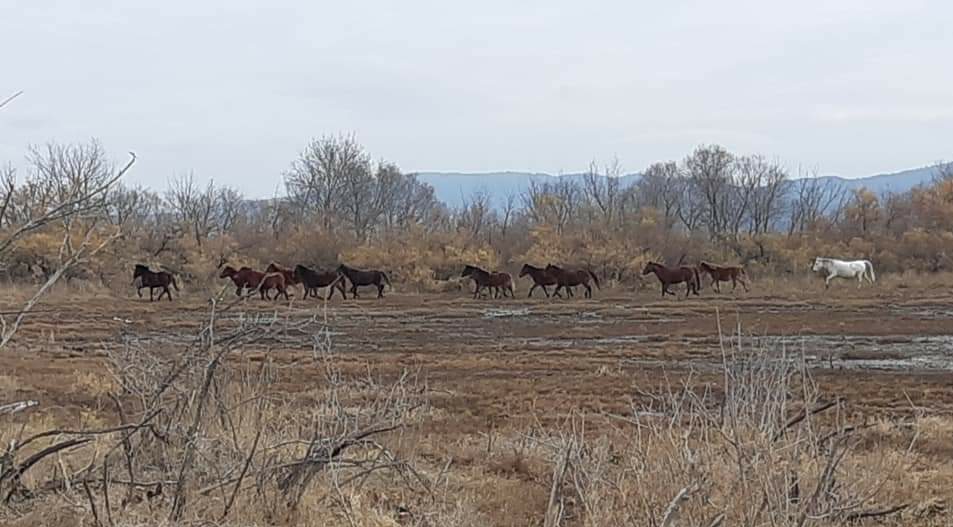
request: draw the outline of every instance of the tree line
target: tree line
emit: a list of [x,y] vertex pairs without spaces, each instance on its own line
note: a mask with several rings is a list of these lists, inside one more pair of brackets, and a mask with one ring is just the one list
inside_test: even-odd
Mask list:
[[10,166],[0,171],[0,231],[11,233],[72,198],[110,184],[74,211],[28,229],[30,240],[21,240],[5,259],[7,274],[50,272],[62,258],[63,241],[83,226],[94,225],[93,239],[117,232],[120,239],[86,265],[102,276],[120,271],[133,260],[158,264],[196,279],[210,278],[225,262],[265,265],[270,261],[301,262],[328,267],[339,261],[392,269],[400,279],[422,285],[451,276],[464,262],[499,269],[525,262],[586,264],[611,279],[626,281],[648,260],[714,259],[762,267],[771,272],[801,272],[815,254],[873,259],[881,269],[947,270],[953,245],[953,168],[937,164],[935,182],[901,193],[875,194],[865,189],[849,190],[836,180],[798,169],[794,175],[781,163],[759,155],[737,155],[718,145],[700,145],[680,160],[661,161],[646,168],[634,184],[624,185],[621,162],[591,163],[581,178],[534,179],[524,191],[494,202],[486,192],[469,195],[458,208],[438,201],[433,188],[391,162],[375,159],[352,135],[331,135],[311,140],[283,173],[284,194],[267,200],[249,200],[235,188],[212,181],[201,185],[192,173],[173,177],[165,191],[129,186],[114,178],[118,171],[100,143],[35,147],[28,152],[26,173],[21,175]]

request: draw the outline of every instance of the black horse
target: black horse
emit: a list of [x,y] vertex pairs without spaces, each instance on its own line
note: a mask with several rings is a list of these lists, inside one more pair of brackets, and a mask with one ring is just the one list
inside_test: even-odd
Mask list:
[[133,279],[133,283],[137,288],[137,295],[142,298],[141,289],[147,287],[150,289],[150,301],[154,301],[153,294],[155,288],[163,288],[156,300],[161,300],[163,295],[167,295],[170,302],[172,297],[169,285],[179,291],[177,284],[173,275],[165,271],[155,272],[151,271],[147,266],[140,264],[136,264],[134,268]]
[[299,264],[294,269],[294,278],[303,285],[305,293],[304,298],[308,298],[309,294],[318,299],[318,289],[322,287],[329,287],[327,298],[329,300],[333,297],[335,290],[340,291],[342,298],[346,299],[344,277],[339,273],[327,271],[316,271]]
[[351,293],[354,298],[359,298],[358,291],[358,286],[376,286],[378,290],[378,294],[377,298],[383,298],[383,293],[385,285],[392,286],[387,276],[383,271],[375,270],[364,271],[348,267],[342,263],[336,270],[337,273],[343,275],[351,284]]

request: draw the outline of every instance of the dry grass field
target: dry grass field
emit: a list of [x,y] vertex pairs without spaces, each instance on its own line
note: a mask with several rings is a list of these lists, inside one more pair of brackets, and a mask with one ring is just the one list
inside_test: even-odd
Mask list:
[[[150,303],[123,292],[61,288],[31,315],[10,347],[1,352],[0,403],[35,399],[40,405],[1,419],[4,445],[50,428],[89,432],[144,418],[150,407],[140,388],[199,348],[204,355],[189,363],[199,381],[182,381],[156,420],[171,438],[179,429],[185,440],[166,442],[114,432],[87,436],[92,441],[44,459],[7,492],[0,522],[16,525],[132,524],[351,525],[830,525],[861,522],[912,525],[951,525],[947,508],[953,485],[953,280],[941,275],[906,285],[896,276],[860,290],[844,281],[826,293],[818,282],[754,285],[753,291],[660,299],[654,283],[639,291],[597,290],[592,300],[525,298],[472,300],[465,292],[423,295],[392,292],[384,299],[266,302],[253,298],[233,305],[230,288],[215,312],[217,339],[258,326],[268,329],[232,344],[198,345],[215,337],[196,338],[210,322],[210,292],[186,290],[173,302]],[[286,473],[289,459],[311,456],[316,437],[346,437],[385,422],[396,429],[375,431],[372,442],[352,441],[349,460],[335,459],[292,492]],[[212,378],[207,414],[201,410],[202,372],[224,348],[221,378]],[[21,459],[71,434],[45,436],[18,454]],[[174,494],[183,463],[190,466],[182,497]],[[24,293],[10,288],[2,310],[13,308]]]

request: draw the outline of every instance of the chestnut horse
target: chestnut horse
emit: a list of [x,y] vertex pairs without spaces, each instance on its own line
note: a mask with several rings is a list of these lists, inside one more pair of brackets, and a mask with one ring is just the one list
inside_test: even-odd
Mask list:
[[283,275],[287,287],[301,283],[296,277],[294,271],[290,269],[284,268],[273,262],[268,265],[265,271],[267,273],[279,273]]
[[330,300],[336,290],[340,291],[342,298],[346,299],[344,278],[341,274],[334,272],[316,271],[300,264],[295,266],[294,273],[295,279],[304,286],[304,299],[311,295],[318,299],[318,289],[322,287],[329,287],[329,291],[326,299]]
[[676,293],[668,290],[669,285],[681,283],[683,282],[687,284],[686,291],[686,298],[692,293],[698,295],[700,280],[699,274],[696,268],[684,266],[676,268],[670,268],[655,262],[648,262],[642,272],[642,276],[654,273],[661,283],[661,290],[663,298],[667,294],[677,295]]
[[728,266],[712,264],[703,261],[698,265],[702,271],[708,273],[712,280],[712,286],[716,291],[720,293],[720,281],[730,281],[732,282],[732,291],[735,290],[737,283],[741,283],[745,291],[749,291],[746,278],[747,276],[743,266]]
[[163,295],[167,295],[168,300],[172,302],[172,296],[168,285],[172,285],[175,290],[180,291],[173,275],[165,271],[155,272],[151,271],[147,266],[140,264],[136,264],[134,268],[133,277],[133,283],[137,288],[137,295],[142,298],[141,288],[148,287],[150,290],[150,302],[153,301],[154,288],[163,288],[157,300],[161,300]]
[[289,299],[286,288],[286,283],[284,277],[281,273],[272,273],[268,274],[256,271],[248,267],[243,267],[237,270],[230,266],[226,266],[222,271],[219,278],[230,278],[236,286],[236,295],[241,296],[245,288],[259,291],[262,299],[271,299],[268,293],[273,289],[277,290],[274,300],[278,299],[279,295],[283,295],[287,301]]
[[[548,299],[551,296],[546,286],[557,285],[557,278],[543,268],[536,267],[529,264],[524,264],[519,274],[520,279],[528,274],[534,282],[529,291],[527,298],[531,298],[534,291],[537,287],[541,287]],[[558,291],[554,294],[558,295]],[[571,296],[571,289],[569,289],[570,293]]]
[[511,297],[515,296],[512,277],[508,273],[502,272],[489,272],[476,266],[466,265],[461,275],[462,278],[469,277],[475,282],[476,286],[473,296],[475,300],[484,288],[491,288],[495,292],[493,297],[498,297],[501,291],[504,298],[508,290]]
[[383,298],[383,293],[385,285],[392,286],[387,276],[383,271],[375,270],[364,271],[348,267],[343,263],[336,269],[337,273],[346,277],[351,284],[351,292],[353,298],[358,298],[358,286],[375,286],[378,290],[377,298]]

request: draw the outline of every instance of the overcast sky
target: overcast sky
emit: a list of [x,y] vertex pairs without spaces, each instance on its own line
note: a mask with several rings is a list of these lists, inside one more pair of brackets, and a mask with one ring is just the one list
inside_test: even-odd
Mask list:
[[98,138],[118,162],[129,149],[141,158],[129,180],[161,188],[172,175],[194,171],[197,177],[234,185],[255,197],[271,195],[280,184],[282,172],[311,137],[353,131],[374,157],[397,162],[404,170],[573,172],[584,169],[590,159],[619,158],[627,171],[639,171],[653,161],[681,158],[699,143],[719,143],[738,153],[761,153],[789,164],[815,166],[822,172],[853,177],[919,166],[953,157],[953,30],[953,2],[870,0],[603,2],[547,1],[419,2],[409,1],[301,2],[197,1],[127,2],[124,0],[0,2],[0,98],[21,89],[26,93],[0,112],[0,161],[21,165],[28,144]]

